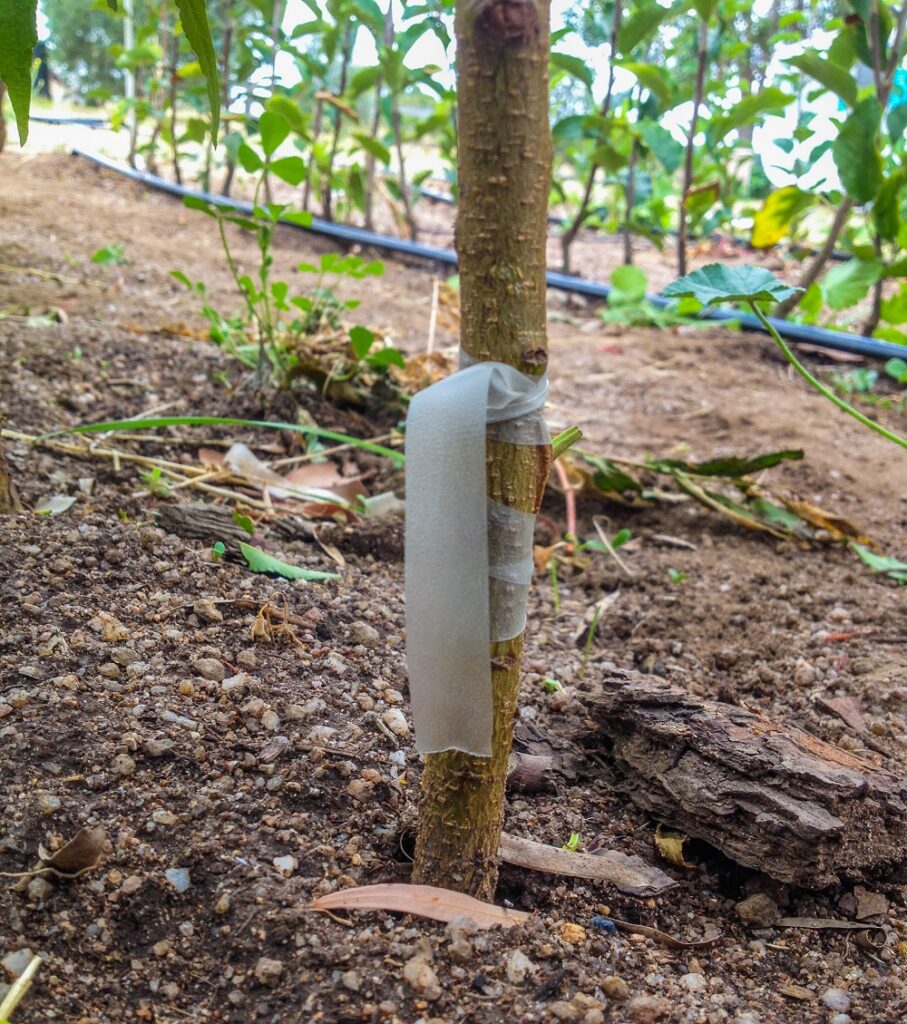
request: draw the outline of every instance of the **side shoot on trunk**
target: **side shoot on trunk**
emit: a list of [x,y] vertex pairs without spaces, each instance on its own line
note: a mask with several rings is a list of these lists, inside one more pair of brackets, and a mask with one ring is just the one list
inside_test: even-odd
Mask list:
[[[534,380],[542,377],[547,367],[546,278],[547,209],[552,160],[548,114],[549,0],[465,0],[456,6],[460,202],[456,231],[461,293],[461,349],[468,363],[491,361],[508,364]],[[523,634],[490,646],[493,722],[490,758],[452,750],[428,754],[425,759],[413,882],[456,889],[486,899],[492,897],[497,877],[497,853],[502,825],[505,782],[516,711]],[[530,517],[536,515],[552,461],[549,444],[515,444],[489,437],[486,444],[487,498]],[[495,525],[489,526],[488,549],[495,547]],[[491,587],[492,619],[500,595]],[[457,502],[458,494],[448,494],[442,500]]]

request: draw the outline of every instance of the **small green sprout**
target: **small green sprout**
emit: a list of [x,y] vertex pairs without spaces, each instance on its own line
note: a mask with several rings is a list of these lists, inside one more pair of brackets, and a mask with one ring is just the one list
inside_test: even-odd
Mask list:
[[222,541],[217,541],[212,545],[211,554],[212,560],[218,561],[222,558],[226,551],[226,547]]
[[671,583],[676,584],[680,584],[684,583],[688,576],[687,572],[669,568],[666,572]]
[[576,852],[580,849],[581,841],[580,834],[576,832],[572,832],[567,842],[562,845],[561,849],[571,852]]
[[172,495],[172,491],[169,485],[164,478],[160,467],[156,466],[152,470],[140,472],[140,477],[149,493],[158,497],[168,498]]
[[549,676],[544,679],[543,684],[546,693],[552,693],[563,690],[563,686],[556,678]]

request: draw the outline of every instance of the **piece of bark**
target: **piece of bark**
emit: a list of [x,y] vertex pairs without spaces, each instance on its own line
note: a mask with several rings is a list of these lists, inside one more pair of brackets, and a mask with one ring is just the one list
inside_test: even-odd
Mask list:
[[9,514],[19,511],[21,507],[18,501],[15,488],[10,475],[4,452],[2,439],[0,439],[0,514]]
[[593,854],[573,852],[506,833],[501,834],[499,855],[504,862],[549,874],[592,879],[611,884],[620,891],[634,896],[654,896],[678,884],[659,868],[648,864],[637,856],[611,850]]
[[781,881],[820,889],[845,877],[859,878],[874,868],[904,860],[907,845],[907,780],[793,728],[784,729],[764,717],[733,705],[705,700],[670,685],[657,683],[637,674],[610,675],[589,701],[601,733],[606,737],[617,776],[616,785],[656,818],[710,843],[737,862]]
[[[290,541],[319,542],[361,555],[371,555],[380,560],[401,560],[403,552],[403,523],[401,517],[390,515],[362,519],[350,524],[340,524],[328,521],[315,522],[293,515],[286,515],[266,522],[261,529],[256,528],[255,539],[267,535]],[[212,543],[219,541],[249,542],[250,536],[234,522],[232,509],[223,506],[200,504],[162,504],[155,511],[156,522],[164,529],[179,536]]]

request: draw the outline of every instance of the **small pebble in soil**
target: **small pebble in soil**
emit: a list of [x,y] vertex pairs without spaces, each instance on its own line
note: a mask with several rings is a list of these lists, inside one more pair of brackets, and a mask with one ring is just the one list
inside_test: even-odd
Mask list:
[[12,979],[18,978],[26,969],[36,954],[28,947],[24,947],[6,954],[1,961],[0,959],[0,964],[6,971]]
[[582,926],[572,922],[566,922],[561,926],[560,935],[564,941],[573,945],[578,945],[585,941],[586,935],[585,929]]
[[603,979],[601,983],[601,987],[607,997],[612,1000],[617,1001],[625,1001],[629,996],[629,988],[626,982],[618,976],[610,976]]
[[290,877],[298,866],[298,861],[293,855],[287,855],[274,858],[272,862],[279,873],[284,877]]
[[165,878],[179,894],[185,893],[191,885],[191,881],[189,869],[185,868],[172,868],[165,871]]
[[135,771],[136,765],[134,759],[127,754],[118,754],[112,759],[111,766],[112,770],[117,774],[124,777],[131,776]]
[[534,963],[519,948],[510,951],[505,960],[505,970],[508,980],[513,984],[522,984],[527,977],[533,975],[536,970]]
[[687,973],[680,978],[680,985],[689,992],[703,992],[708,990],[708,983],[704,976],[698,973]]
[[407,984],[415,991],[419,993],[426,999],[432,1001],[440,997],[441,991],[436,973],[427,960],[424,954],[418,954],[407,961],[403,967],[403,977]]
[[194,664],[194,668],[203,678],[217,682],[224,682],[226,675],[226,670],[223,663],[213,658],[200,658]]
[[735,909],[738,916],[745,925],[755,928],[765,928],[772,927],[780,918],[780,912],[776,903],[765,893],[757,892],[737,904]]
[[409,728],[404,713],[397,708],[390,708],[382,714],[382,721],[394,735],[401,737],[406,737],[409,733]]
[[120,888],[121,892],[127,895],[132,895],[140,889],[143,883],[142,877],[137,875],[129,875],[123,882]]
[[200,599],[193,604],[193,611],[200,620],[210,623],[218,623],[223,621],[223,615],[216,606],[214,601],[211,597]]
[[218,898],[214,906],[214,912],[220,916],[226,915],[231,910],[231,896],[227,893],[222,893]]
[[831,987],[824,991],[821,996],[821,1000],[829,1009],[840,1012],[845,1013],[849,1010],[851,1003],[850,998],[847,992],[841,988]]
[[174,745],[173,739],[165,738],[150,738],[143,743],[143,750],[149,757],[156,758],[160,758],[172,752]]
[[234,699],[238,699],[243,696],[248,685],[250,677],[243,671],[229,677],[222,679],[221,686],[222,693]]
[[29,899],[38,902],[42,902],[49,898],[54,892],[54,885],[48,880],[40,876],[32,879],[29,883],[27,889]]
[[376,629],[367,623],[360,621],[355,621],[350,626],[349,633],[351,641],[355,644],[360,644],[366,647],[374,647],[378,645],[380,641],[380,635]]
[[348,970],[341,975],[341,983],[345,989],[355,992],[359,992],[361,985],[361,979],[358,971],[354,970]]
[[261,957],[257,962],[254,971],[257,981],[262,985],[268,987],[274,987],[278,982],[284,969],[284,965],[281,961],[265,957]]
[[635,1024],[653,1024],[657,1021],[668,1019],[672,1012],[672,1003],[664,997],[643,995],[635,997],[626,1006],[626,1017]]

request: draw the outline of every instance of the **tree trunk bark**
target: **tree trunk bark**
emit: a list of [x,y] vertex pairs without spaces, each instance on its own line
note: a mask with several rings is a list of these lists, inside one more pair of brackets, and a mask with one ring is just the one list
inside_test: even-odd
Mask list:
[[[842,201],[837,210],[832,224],[821,248],[807,266],[798,283],[801,289],[808,290],[817,279],[831,256],[854,206],[854,201],[848,197]],[[797,305],[802,297],[802,293],[796,293],[775,306],[772,312],[773,317],[784,318]]]
[[613,674],[603,680],[601,692],[590,698],[591,712],[606,742],[608,759],[617,771],[617,785],[657,820],[708,842],[738,863],[759,870],[780,881],[819,888],[885,864],[902,862],[907,841],[907,781],[858,756],[825,743],[795,728],[785,729],[762,716],[734,705],[705,700],[682,689],[632,673]]
[[[542,375],[547,365],[546,279],[547,207],[552,161],[548,113],[549,0],[480,0],[456,5],[460,201],[456,231],[460,270],[462,350],[474,359],[503,361],[530,375]],[[494,894],[508,760],[515,722],[522,636],[491,646],[494,716],[492,757],[483,759],[455,751],[428,755],[425,760],[413,881],[459,890],[488,900]],[[524,511],[537,512],[551,462],[551,447],[514,445],[489,439],[487,443],[488,494],[491,499]]]
[[[0,514],[8,514],[21,510],[5,457],[2,439],[0,439]],[[2,86],[0,86],[0,99],[2,99]],[[0,143],[2,143],[2,136],[0,136]],[[0,145],[0,151],[2,151],[2,145]]]

